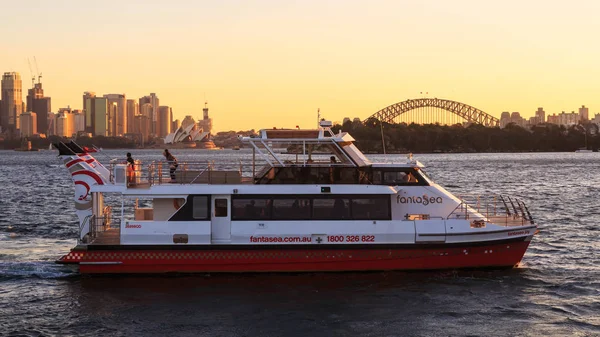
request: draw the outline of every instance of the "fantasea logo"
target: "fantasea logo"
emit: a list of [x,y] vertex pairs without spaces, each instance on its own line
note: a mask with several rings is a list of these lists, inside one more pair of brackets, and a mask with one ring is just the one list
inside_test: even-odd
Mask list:
[[405,197],[397,195],[397,203],[402,204],[413,204],[411,203],[421,204],[425,206],[436,203],[441,204],[444,200],[440,197],[428,197],[428,196],[424,194],[423,196],[409,196]]

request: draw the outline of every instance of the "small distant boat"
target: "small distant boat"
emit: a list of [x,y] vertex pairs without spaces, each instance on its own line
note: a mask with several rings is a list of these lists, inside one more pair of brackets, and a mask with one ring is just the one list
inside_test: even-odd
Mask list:
[[232,147],[232,150],[240,150],[240,147],[239,146],[236,146]]

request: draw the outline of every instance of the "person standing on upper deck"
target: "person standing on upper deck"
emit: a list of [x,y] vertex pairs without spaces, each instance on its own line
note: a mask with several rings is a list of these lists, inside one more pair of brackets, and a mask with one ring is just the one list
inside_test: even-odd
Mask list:
[[175,172],[178,166],[177,159],[170,153],[168,149],[165,149],[163,153],[166,159],[169,164],[171,182],[175,182]]
[[128,152],[126,155],[127,169],[127,173],[128,181],[131,185],[132,184],[134,183],[135,171],[135,162],[133,158],[132,157],[131,153]]

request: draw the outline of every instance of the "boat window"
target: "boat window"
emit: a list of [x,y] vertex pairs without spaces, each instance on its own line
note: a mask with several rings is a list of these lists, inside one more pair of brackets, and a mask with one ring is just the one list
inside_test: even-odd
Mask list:
[[247,198],[249,199],[232,199],[232,220],[260,220],[269,219],[271,215],[271,200],[269,199],[251,198],[253,199]]
[[409,183],[415,183],[418,181],[417,180],[412,173],[408,172],[396,171],[393,171],[389,172],[384,172],[383,177],[384,182],[387,184],[393,184],[397,185]]
[[373,184],[382,184],[382,172],[380,171],[374,171],[373,174]]
[[312,219],[317,220],[336,220],[349,219],[349,199],[337,198],[330,198],[326,199],[313,199],[313,215]]
[[304,199],[306,198],[299,199],[292,198],[288,199],[273,199],[273,220],[289,220],[310,219],[310,199]]
[[226,199],[218,198],[220,199],[215,199],[215,210],[214,208],[215,217],[227,217],[228,215],[228,210],[227,212],[228,204],[228,200]]
[[389,195],[355,195],[339,196],[318,194],[320,195],[238,195],[232,197],[232,220],[252,221],[251,220],[372,220],[391,220],[391,200]]
[[352,198],[352,218],[356,220],[387,220],[391,219],[390,210],[390,197],[378,198]]
[[432,181],[431,177],[422,169],[417,169],[418,173],[427,179],[431,181]]
[[192,215],[194,219],[207,219],[209,214],[208,207],[208,196],[194,196],[193,199],[193,206]]

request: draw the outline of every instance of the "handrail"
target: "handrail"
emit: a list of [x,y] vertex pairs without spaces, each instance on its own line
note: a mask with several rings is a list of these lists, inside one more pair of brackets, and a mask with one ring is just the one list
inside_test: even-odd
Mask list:
[[[78,240],[78,244],[81,244],[81,234],[86,224],[87,223],[91,223],[90,220],[90,219],[95,217],[95,215],[91,214],[86,216],[79,227]],[[91,232],[91,229],[90,230]]]
[[[506,196],[491,194],[492,195],[458,196],[460,201],[456,207],[449,213],[446,219],[474,219],[479,222],[482,221],[500,224],[507,226],[514,225],[521,225],[527,222],[535,224],[524,202],[519,199]],[[497,203],[499,198],[503,203]],[[509,199],[509,204],[504,200]],[[519,212],[516,205],[518,205]]]
[[194,178],[190,183],[191,184],[193,184],[196,180],[199,177],[211,167],[207,167],[197,175]]

